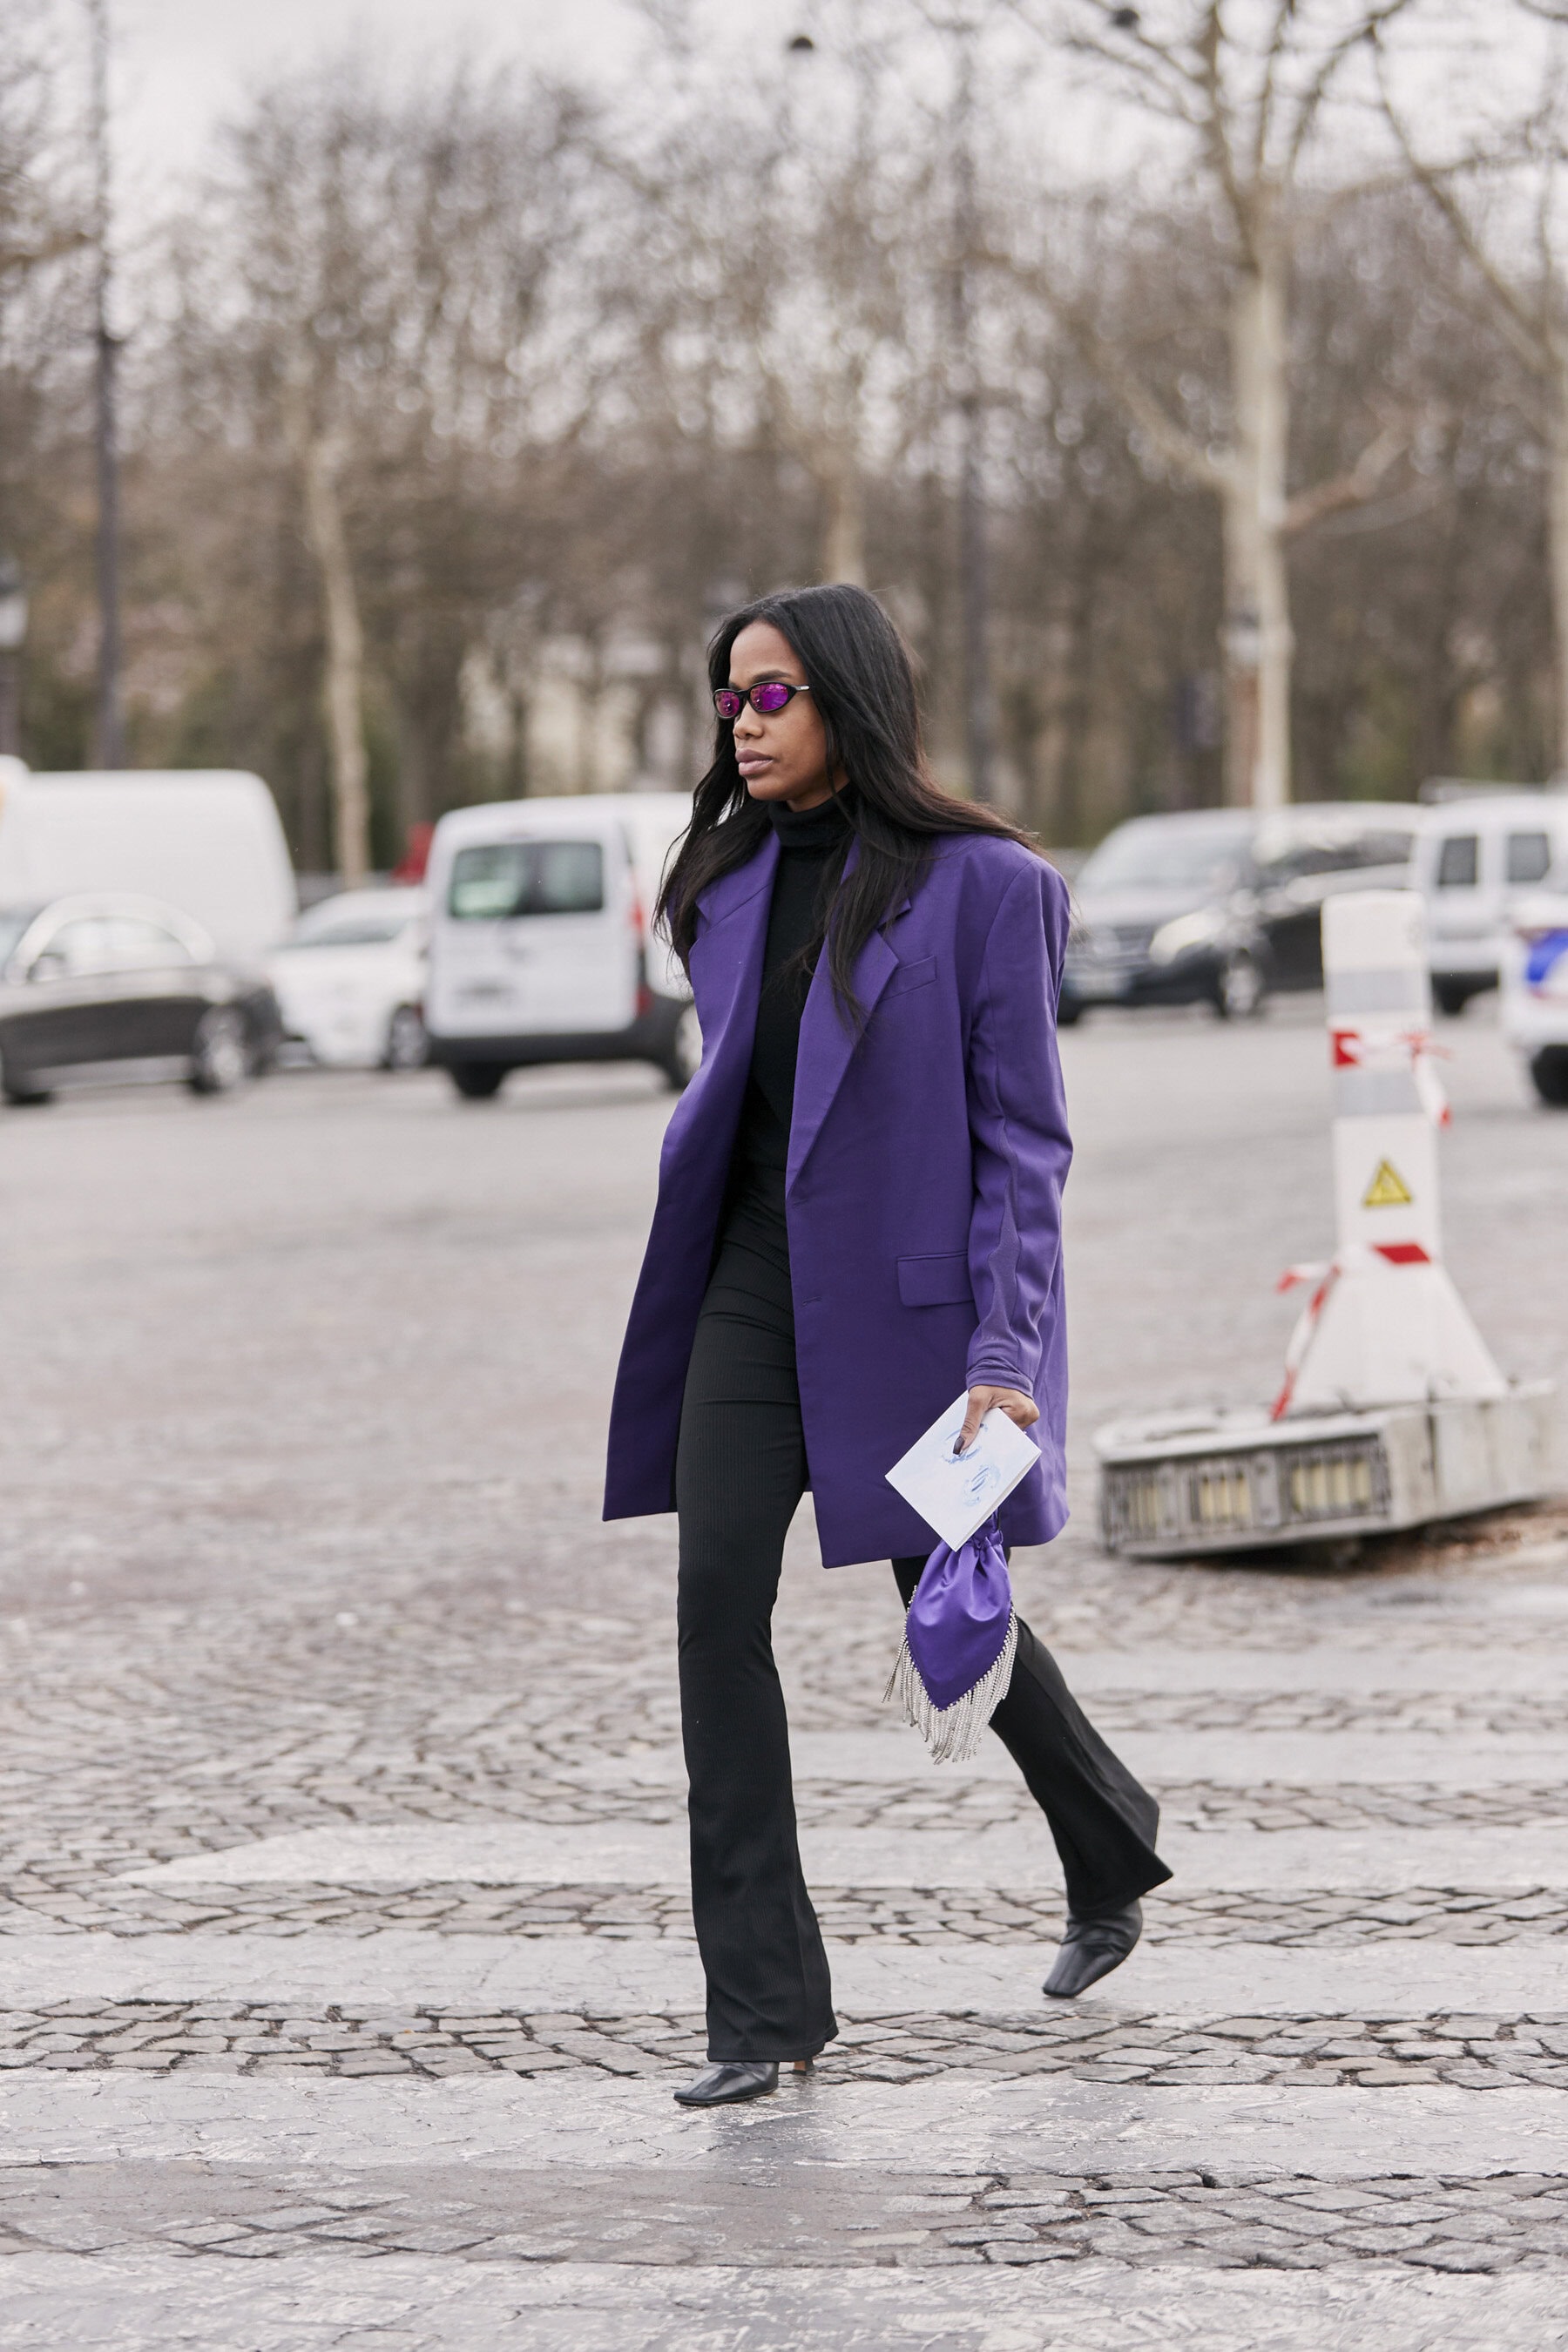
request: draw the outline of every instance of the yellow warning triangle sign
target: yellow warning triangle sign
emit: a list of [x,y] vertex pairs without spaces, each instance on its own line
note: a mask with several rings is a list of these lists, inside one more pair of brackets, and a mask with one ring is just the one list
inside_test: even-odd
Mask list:
[[1380,1162],[1362,1202],[1362,1206],[1366,1209],[1412,1204],[1413,1195],[1391,1162],[1385,1157]]

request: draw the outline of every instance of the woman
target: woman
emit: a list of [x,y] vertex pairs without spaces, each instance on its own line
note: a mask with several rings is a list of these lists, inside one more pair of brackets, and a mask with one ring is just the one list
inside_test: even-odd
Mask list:
[[[666,1133],[655,1219],[621,1360],[612,1419],[605,1517],[679,1512],[679,1644],[695,1925],[708,1984],[709,2070],[676,2098],[691,2106],[732,2103],[774,2090],[781,2060],[805,2064],[836,2034],[826,1958],[798,1859],[785,1713],[769,1633],[786,1529],[804,1491],[812,1490],[825,1566],[889,1557],[906,1605],[933,1543],[931,1532],[885,1481],[888,1469],[966,1386],[965,1443],[993,1405],[1033,1433],[1042,1456],[1000,1514],[1008,1543],[1044,1544],[1062,1528],[1066,1368],[1058,1205],[1070,1153],[1053,1027],[1068,905],[1061,879],[1002,818],[942,793],[924,764],[910,656],[878,602],[859,588],[834,586],[769,595],[731,616],[710,648],[717,747],[658,908],[691,977],[704,1057]],[[1069,1924],[1047,1993],[1074,1995],[1127,1957],[1142,1927],[1138,1896],[1170,1875],[1153,1851],[1158,1808],[1083,1718],[1049,1655],[1021,1622],[1012,1684],[993,1721],[1047,1819],[1066,1872]]]

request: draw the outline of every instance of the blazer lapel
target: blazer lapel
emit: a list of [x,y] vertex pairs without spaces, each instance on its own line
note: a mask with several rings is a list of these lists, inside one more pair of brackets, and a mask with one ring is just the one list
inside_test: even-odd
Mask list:
[[767,916],[779,854],[778,839],[770,831],[755,856],[717,882],[700,900],[704,924],[690,950],[692,979],[704,1034],[704,1052],[700,1078],[706,1075],[705,1092],[716,1086],[722,1091],[738,1058],[742,1087],[754,1033]]
[[[826,950],[818,960],[802,1016],[785,1191],[793,1190],[846,1075],[861,1034],[844,1016],[835,1003]],[[857,961],[854,976],[855,989],[867,1024],[900,961],[886,937],[886,926],[873,934]],[[911,902],[908,900],[897,911],[901,915]],[[845,871],[853,864],[854,851]]]
[[698,944],[706,940],[714,929],[723,924],[759,892],[771,889],[780,854],[778,838],[770,826],[752,857],[746,863],[728,872],[701,893],[697,903],[703,920]]

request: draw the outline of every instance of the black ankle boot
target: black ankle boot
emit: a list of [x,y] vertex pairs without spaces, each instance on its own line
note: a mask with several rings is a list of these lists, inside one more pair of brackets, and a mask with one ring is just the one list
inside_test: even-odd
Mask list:
[[777,2063],[723,2062],[711,2066],[689,2085],[673,2095],[677,2102],[689,2106],[707,2106],[740,2103],[775,2092],[778,2084]]
[[1069,1912],[1062,1941],[1054,1967],[1042,1990],[1048,1998],[1073,1999],[1123,1962],[1141,1938],[1142,1921],[1141,1905],[1137,1900],[1117,1912],[1079,1916]]

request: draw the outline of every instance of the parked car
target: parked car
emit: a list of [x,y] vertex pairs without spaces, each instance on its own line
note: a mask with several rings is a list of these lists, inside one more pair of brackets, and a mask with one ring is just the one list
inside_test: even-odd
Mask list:
[[348,891],[320,901],[302,916],[268,959],[268,972],[281,1011],[285,1041],[301,1044],[320,1064],[405,1069],[421,1066],[428,1056],[422,1009],[426,972],[426,894],[420,888],[404,887]]
[[455,811],[439,820],[429,860],[430,948],[425,1012],[432,1060],[447,1067],[459,1094],[479,1100],[495,1096],[511,1068],[551,1062],[626,1060],[652,1063],[679,1089],[693,1076],[701,1056],[700,1034],[684,974],[648,925],[668,856],[690,819],[691,801],[684,794],[635,793],[532,799]]
[[1498,985],[1521,899],[1539,889],[1552,870],[1568,871],[1568,793],[1495,791],[1468,797],[1447,797],[1427,812],[1413,877],[1426,897],[1434,996],[1440,1011],[1458,1014],[1470,998]]
[[0,908],[0,1092],[13,1104],[46,1103],[61,1081],[181,1077],[199,1095],[225,1093],[275,1060],[281,1032],[278,1006],[265,977],[221,958],[209,936],[189,919],[156,900],[122,894],[79,894],[40,906]]
[[1267,993],[1321,984],[1321,918],[1324,898],[1341,889],[1398,887],[1405,882],[1421,816],[1412,805],[1317,803],[1261,818],[1253,811],[1201,811],[1131,819],[1115,829],[1080,868],[1073,886],[1075,918],[1067,957],[1059,1018],[1068,1025],[1091,1005],[1209,1003],[1222,1017],[1244,1017],[1257,1011]]
[[1539,1099],[1552,1107],[1568,1107],[1568,873],[1565,869],[1560,887],[1523,897],[1518,904],[1501,966],[1501,1027],[1506,1037],[1522,1055]]
[[31,772],[17,759],[0,757],[0,907],[44,906],[70,893],[130,893],[154,898],[196,922],[223,955],[248,967],[282,936],[297,909],[295,879],[276,805],[265,783],[252,773],[226,771]]

